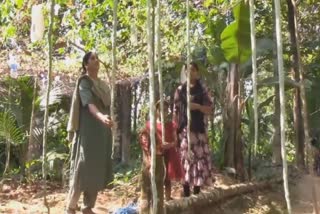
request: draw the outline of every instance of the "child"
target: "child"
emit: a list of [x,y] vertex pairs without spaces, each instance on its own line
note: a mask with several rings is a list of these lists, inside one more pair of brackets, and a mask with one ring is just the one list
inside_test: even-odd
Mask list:
[[[142,169],[141,174],[141,191],[140,210],[139,214],[148,214],[152,213],[150,209],[151,209],[152,202],[151,179],[150,173],[151,159],[150,137],[149,130],[151,129],[145,128],[140,132],[139,137],[139,141],[142,148],[143,156]],[[164,213],[164,200],[163,191],[164,193],[163,187],[164,173],[163,155],[161,145],[158,141],[157,143],[156,160],[156,170],[155,174],[157,190],[158,198],[158,213]]]
[[[164,106],[165,128],[165,141],[163,144],[165,165],[166,169],[166,175],[164,185],[165,183],[165,196],[167,201],[172,200],[171,195],[171,181],[175,180],[176,181],[181,181],[183,178],[183,169],[182,169],[180,156],[178,152],[177,144],[176,127],[175,123],[169,120],[169,116],[168,111],[169,106],[168,102],[164,101]],[[156,130],[157,140],[161,142],[162,140],[162,129],[161,118],[160,101],[158,101],[156,105],[156,115],[157,121]]]

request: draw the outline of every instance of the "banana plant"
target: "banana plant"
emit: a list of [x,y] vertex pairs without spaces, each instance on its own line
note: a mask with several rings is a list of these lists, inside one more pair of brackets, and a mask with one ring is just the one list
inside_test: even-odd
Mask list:
[[250,19],[249,4],[243,0],[233,8],[233,14],[236,20],[233,22],[224,29],[221,35],[221,47],[223,51],[225,57],[228,62],[233,63],[241,64],[245,62],[249,59],[251,55],[250,32]]
[[240,83],[240,65],[248,61],[251,55],[250,30],[250,15],[248,2],[243,0],[234,7],[233,12],[235,19],[232,23],[225,28],[221,34],[221,47],[226,59],[230,64],[230,68],[228,73],[226,90],[227,98],[225,103],[224,120],[224,147],[225,145],[224,163],[225,167],[236,167],[237,174],[240,180],[244,180],[244,166],[242,154],[241,135],[241,104],[239,81]]

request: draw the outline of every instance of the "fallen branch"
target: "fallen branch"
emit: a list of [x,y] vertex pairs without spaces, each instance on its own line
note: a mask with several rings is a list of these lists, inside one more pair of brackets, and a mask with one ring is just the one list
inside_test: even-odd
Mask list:
[[190,213],[197,213],[197,209],[201,209],[203,207],[211,206],[214,204],[220,203],[226,200],[236,196],[249,193],[271,187],[274,184],[282,183],[282,179],[277,179],[270,181],[266,182],[254,183],[249,183],[232,185],[225,188],[220,187],[212,189],[208,192],[203,192],[198,195],[194,195],[190,197],[166,202],[165,207],[167,214]]

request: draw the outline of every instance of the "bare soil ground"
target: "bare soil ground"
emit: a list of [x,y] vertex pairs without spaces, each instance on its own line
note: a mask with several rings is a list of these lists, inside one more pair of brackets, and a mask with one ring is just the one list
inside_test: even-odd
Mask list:
[[[279,214],[286,213],[286,205],[282,186],[278,185],[265,191],[259,191],[249,194],[239,196],[228,200],[221,204],[213,205],[209,207],[204,207],[198,214],[240,214],[244,213],[249,214]],[[0,213],[7,214],[38,214],[47,213],[47,209],[43,206],[43,189],[41,183],[27,184],[19,184],[12,181],[7,181],[2,184],[0,195]],[[113,211],[130,203],[138,201],[139,197],[139,192],[138,178],[136,177],[129,183],[117,186],[112,189],[103,191],[99,193],[95,210],[99,214],[113,213]],[[294,214],[309,214],[313,213],[313,203],[311,191],[312,185],[312,181],[311,176],[303,175],[290,184],[290,196]],[[56,184],[50,183],[48,186],[48,194],[47,198],[50,206],[50,214],[63,214],[67,190]],[[220,174],[217,178],[216,186],[234,185],[235,181]],[[173,188],[173,198],[177,200],[180,198],[181,189],[180,185],[175,184]],[[320,179],[315,177],[316,185],[316,192],[320,192]],[[79,202],[83,202],[81,197]]]

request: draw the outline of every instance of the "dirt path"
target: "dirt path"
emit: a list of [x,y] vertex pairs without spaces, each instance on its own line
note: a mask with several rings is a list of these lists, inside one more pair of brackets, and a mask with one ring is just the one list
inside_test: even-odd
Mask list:
[[[197,214],[279,214],[286,213],[286,205],[283,193],[282,185],[278,185],[267,191],[259,191],[230,199],[222,204],[206,207],[198,211]],[[43,203],[42,193],[40,184],[29,185],[18,186],[12,185],[4,185],[0,194],[0,213],[7,214],[38,214],[47,213]],[[113,211],[130,203],[139,199],[139,188],[135,181],[133,184],[124,184],[113,189],[104,191],[99,194],[95,211],[99,214],[113,213]],[[303,176],[294,183],[290,184],[291,197],[294,214],[309,214],[313,213],[311,190],[311,181],[309,176]],[[65,206],[66,190],[62,190],[58,185],[51,185],[49,188],[48,200],[51,208],[51,214],[62,214]],[[231,179],[220,176],[216,185],[221,186],[235,183]],[[173,196],[176,200],[180,198],[180,186],[176,184],[173,189]],[[317,188],[317,192],[320,192],[320,179],[316,178]]]
[[[286,214],[286,202],[284,196],[283,189],[282,185],[275,185],[271,190],[265,191],[260,191],[253,193],[239,196],[229,200],[221,205],[217,205],[212,208],[208,208],[200,214]],[[305,175],[296,180],[294,183],[290,183],[290,194],[292,209],[292,214],[313,214],[313,200],[311,193],[312,189],[312,183],[311,176]],[[318,205],[320,208],[320,178],[315,178],[316,190],[318,201]]]

